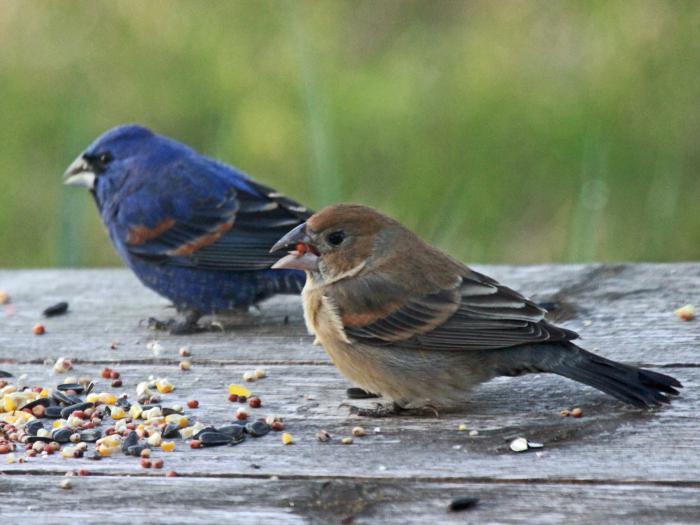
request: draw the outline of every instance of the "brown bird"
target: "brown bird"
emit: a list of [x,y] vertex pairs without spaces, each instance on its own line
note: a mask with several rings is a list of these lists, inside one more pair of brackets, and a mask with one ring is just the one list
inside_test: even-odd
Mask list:
[[286,234],[271,250],[294,249],[272,267],[305,270],[308,279],[302,292],[306,325],[344,375],[359,386],[393,401],[396,408],[417,408],[456,409],[465,403],[470,388],[498,376],[516,376],[529,373],[554,373],[589,385],[632,405],[645,407],[669,402],[682,385],[673,377],[615,362],[589,352],[573,344],[578,334],[545,321],[546,311],[532,301],[487,276],[474,271],[424,241],[396,221],[366,206],[341,204],[325,208]]

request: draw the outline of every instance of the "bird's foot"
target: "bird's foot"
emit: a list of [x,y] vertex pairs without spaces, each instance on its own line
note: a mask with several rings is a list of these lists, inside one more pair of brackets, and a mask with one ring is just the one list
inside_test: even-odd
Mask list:
[[183,319],[172,318],[164,321],[152,317],[147,320],[148,328],[159,331],[167,331],[172,335],[188,335],[207,331],[206,327],[200,326],[197,322],[202,315],[197,312],[186,312]]
[[435,407],[428,405],[418,408],[405,408],[394,402],[385,404],[376,403],[374,408],[364,408],[344,403],[340,406],[345,406],[349,408],[351,414],[363,417],[376,418],[381,418],[395,416],[405,416],[424,417],[426,416],[439,417],[439,412]]
[[394,402],[384,404],[376,402],[374,408],[369,408],[359,407],[344,403],[340,406],[345,406],[349,408],[351,414],[358,415],[364,417],[379,418],[402,415],[405,416],[426,416],[428,415],[437,417],[439,414],[436,408],[431,406],[427,406],[419,408],[405,408]]

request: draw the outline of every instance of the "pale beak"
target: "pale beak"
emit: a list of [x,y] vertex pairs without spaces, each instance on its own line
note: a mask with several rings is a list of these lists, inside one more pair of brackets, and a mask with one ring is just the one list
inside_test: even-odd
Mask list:
[[[319,256],[310,251],[301,252],[294,250],[271,266],[272,269],[293,269],[313,272],[318,270]],[[289,232],[274,244],[270,251],[270,253],[290,248],[295,248],[298,244],[311,245],[311,239],[306,230],[306,224],[302,223]]]
[[82,153],[72,162],[63,175],[63,181],[65,185],[83,186],[89,189],[94,189],[96,175],[89,163],[84,157]]

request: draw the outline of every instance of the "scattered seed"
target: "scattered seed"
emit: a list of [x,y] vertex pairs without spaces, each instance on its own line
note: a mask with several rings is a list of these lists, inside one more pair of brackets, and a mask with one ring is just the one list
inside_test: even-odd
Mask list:
[[261,405],[261,400],[259,397],[255,396],[251,396],[248,400],[248,405],[252,408],[259,408]]
[[59,484],[60,488],[65,490],[69,490],[73,488],[73,484],[71,480],[69,479],[63,479]]
[[190,347],[184,346],[179,349],[179,355],[183,357],[188,357],[192,354],[189,348]]
[[176,471],[172,470],[171,470],[167,472],[166,476],[169,477],[177,477],[177,475]]
[[39,323],[35,324],[32,330],[35,336],[36,335],[44,335],[45,333],[45,328],[43,324]]
[[459,497],[452,500],[448,507],[450,511],[455,512],[471,509],[477,505],[479,501],[479,498],[473,497]]
[[458,426],[458,430],[461,431],[466,431],[467,429],[467,428],[466,424],[459,424]]
[[277,431],[282,431],[284,428],[284,423],[281,421],[273,421],[271,424],[271,426],[272,430]]
[[8,293],[0,290],[0,305],[10,304],[10,297]]
[[510,442],[510,449],[514,452],[522,452],[528,450],[528,443],[526,439],[521,437],[519,437]]
[[109,368],[104,368],[101,372],[101,377],[105,379],[110,379],[111,377],[112,370]]
[[199,407],[199,402],[196,400],[188,400],[187,403],[188,408],[193,409],[195,409]]
[[560,416],[565,417],[571,416],[570,415],[570,411],[566,409],[560,411]]
[[188,360],[184,360],[179,363],[179,367],[181,371],[189,371],[191,368],[191,362]]
[[293,444],[293,438],[290,433],[284,432],[282,435],[282,442],[284,445],[288,445]]
[[62,315],[67,312],[69,306],[67,302],[60,302],[46,308],[43,312],[44,317],[50,317]]
[[267,372],[263,369],[256,369],[254,372],[254,374],[257,379],[261,379],[266,377],[267,376]]
[[686,321],[690,321],[694,319],[696,314],[696,310],[693,304],[688,304],[676,310],[675,313],[681,320]]
[[142,449],[139,455],[143,458],[149,458],[151,455],[151,449],[147,448],[143,448],[145,449]]
[[231,402],[237,402],[238,400],[238,396],[235,394],[229,394],[228,399]]
[[54,372],[59,373],[65,373],[72,369],[72,365],[70,361],[63,357],[59,357],[53,366]]
[[111,369],[109,378],[114,379],[118,379],[120,378],[120,374],[118,371],[112,370]]
[[140,461],[140,466],[143,468],[151,468],[152,464],[150,460],[146,458],[141,458]]
[[256,378],[255,372],[248,371],[244,373],[243,376],[244,381],[249,382],[253,382],[257,379]]
[[323,442],[327,442],[331,439],[331,435],[326,430],[322,429],[317,432],[316,436],[319,441]]
[[577,407],[572,409],[571,414],[572,417],[579,418],[583,416],[583,412],[581,408],[580,408]]
[[353,441],[352,437],[343,437],[341,441],[343,445],[349,445],[353,443]]
[[238,420],[244,420],[248,418],[248,414],[246,410],[242,408],[238,408],[236,411],[235,416]]
[[190,448],[195,449],[201,448],[201,441],[194,439],[196,440],[191,440],[189,443]]
[[174,450],[175,448],[175,443],[172,441],[163,441],[161,444],[161,450],[165,452],[170,452]]
[[365,436],[365,432],[364,428],[360,426],[357,426],[352,429],[352,435],[356,437],[360,437]]
[[159,469],[163,468],[164,464],[164,460],[160,458],[156,459],[152,462],[153,469],[154,468]]
[[232,384],[228,386],[228,391],[230,395],[249,397],[251,394],[250,390],[240,385]]
[[472,430],[469,432],[469,436],[472,437],[474,437],[479,435],[479,432],[476,430]]

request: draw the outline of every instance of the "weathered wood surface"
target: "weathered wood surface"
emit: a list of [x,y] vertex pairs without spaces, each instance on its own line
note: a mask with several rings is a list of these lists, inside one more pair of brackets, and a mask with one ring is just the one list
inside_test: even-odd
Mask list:
[[[81,521],[78,511],[90,501],[114,501],[114,508],[133,508],[125,517],[101,515],[101,521],[123,521],[147,511],[150,522],[257,522],[271,518],[279,522],[336,522],[354,516],[357,523],[456,522],[573,522],[700,523],[700,393],[700,323],[678,321],[672,310],[686,303],[700,304],[700,263],[666,265],[586,265],[477,268],[539,300],[564,302],[562,324],[580,332],[585,346],[617,360],[659,368],[683,381],[685,389],[672,405],[648,412],[630,409],[597,391],[560,378],[543,376],[496,380],[476,390],[465,414],[371,420],[350,415],[344,406],[346,383],[305,333],[298,297],[277,298],[263,305],[260,312],[224,332],[176,338],[150,331],[138,322],[146,317],[171,315],[166,302],[142,287],[124,270],[56,271],[0,271],[0,289],[10,293],[13,304],[0,308],[0,369],[27,375],[26,382],[53,385],[61,380],[45,362],[64,355],[76,363],[75,375],[95,376],[106,363],[122,372],[124,390],[133,393],[135,384],[152,374],[170,377],[177,389],[164,399],[167,404],[197,398],[201,408],[190,412],[202,421],[216,424],[230,420],[237,405],[227,402],[225,385],[241,381],[242,372],[262,365],[270,375],[252,386],[265,405],[251,413],[282,415],[297,444],[283,447],[277,433],[236,446],[192,451],[180,440],[174,453],[162,454],[167,468],[176,470],[182,477],[162,479],[163,472],[142,470],[133,458],[113,457],[97,462],[50,457],[13,465],[0,464],[0,516],[23,516],[30,505],[34,522]],[[45,307],[60,300],[70,301],[69,315],[43,321],[48,332],[39,338],[30,332]],[[479,507],[461,514],[448,514],[445,509],[451,497],[464,494],[481,497]],[[546,444],[540,453],[513,454],[506,445],[516,435]],[[59,474],[86,467],[96,476],[77,479],[73,493],[58,490]],[[181,373],[177,348],[187,344],[192,350],[193,370]],[[346,447],[337,441],[359,423],[369,434]],[[584,418],[561,418],[560,409],[582,406]],[[330,443],[319,443],[314,434],[323,427],[336,438]],[[156,338],[165,350],[156,357],[145,346]],[[456,430],[459,422],[479,431],[478,437]],[[116,350],[109,349],[114,340],[121,342]]]

